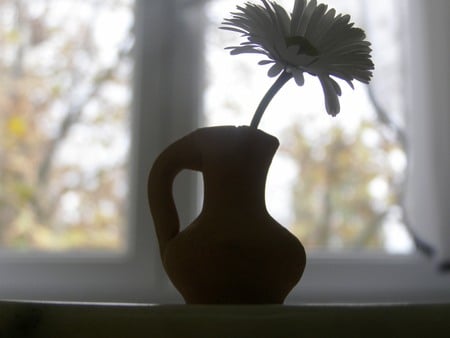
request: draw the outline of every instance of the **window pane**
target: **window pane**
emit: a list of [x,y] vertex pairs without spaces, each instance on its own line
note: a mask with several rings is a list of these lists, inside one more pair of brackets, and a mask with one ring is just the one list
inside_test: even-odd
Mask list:
[[[300,88],[292,81],[286,85],[271,103],[262,120],[260,128],[280,139],[281,146],[273,161],[267,184],[266,200],[270,213],[299,237],[308,248],[335,251],[362,249],[398,253],[409,253],[413,247],[411,239],[404,226],[403,213],[400,205],[406,162],[406,157],[402,144],[402,124],[403,115],[401,79],[401,36],[393,0],[379,1],[371,5],[369,1],[351,0],[330,1],[324,1],[342,13],[349,13],[357,26],[365,27],[374,50],[373,56],[376,69],[370,96],[367,87],[355,83],[356,88],[353,92],[344,82],[340,114],[333,119],[326,114],[322,90],[318,80],[310,76],[306,77],[306,84]],[[235,7],[239,1],[214,0],[206,7],[209,24],[206,37],[207,85],[204,97],[205,112],[204,124],[208,126],[225,124],[248,125],[259,101],[274,80],[266,75],[268,69],[256,63],[262,58],[249,55],[230,56],[223,48],[241,43],[239,35],[218,29],[218,25]],[[282,1],[278,2],[291,12],[294,1]],[[399,128],[383,119],[385,110]]]
[[0,249],[26,251],[33,250],[48,251],[123,250],[126,243],[126,223],[127,166],[130,142],[129,134],[130,81],[132,66],[130,51],[132,37],[130,33],[133,22],[132,0],[97,1],[93,0],[2,0],[0,4],[0,87]]

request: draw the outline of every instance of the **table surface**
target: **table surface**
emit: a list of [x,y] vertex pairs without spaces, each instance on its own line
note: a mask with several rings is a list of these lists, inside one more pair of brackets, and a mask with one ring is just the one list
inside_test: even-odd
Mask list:
[[271,337],[450,337],[450,304],[359,304],[301,305],[297,306],[277,305],[238,306],[232,305],[219,306],[195,305],[106,304],[0,301],[0,337],[11,338],[41,337],[50,338],[78,337],[83,338],[95,337],[122,338],[145,337],[219,338],[250,337],[260,338]]

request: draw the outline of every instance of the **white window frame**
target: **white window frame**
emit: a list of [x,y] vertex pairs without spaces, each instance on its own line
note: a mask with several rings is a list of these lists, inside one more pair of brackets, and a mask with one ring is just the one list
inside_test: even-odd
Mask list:
[[[162,268],[146,197],[146,187],[148,171],[156,156],[168,144],[197,127],[201,103],[202,80],[201,75],[203,42],[201,38],[203,23],[197,7],[204,0],[136,0],[136,33],[133,120],[133,146],[135,150],[130,171],[131,193],[129,203],[131,230],[129,235],[130,249],[125,255],[92,256],[88,253],[77,256],[52,255],[22,256],[0,253],[0,298],[26,300],[155,303],[181,303],[182,299],[170,284]],[[309,302],[319,303],[342,302],[429,302],[450,301],[450,274],[440,274],[430,260],[418,253],[406,256],[393,256],[385,254],[323,254],[310,255],[303,278],[287,299],[287,303],[293,304]],[[192,176],[187,176],[177,184],[178,208],[187,218],[191,218],[195,209],[195,198],[191,198],[197,184]]]

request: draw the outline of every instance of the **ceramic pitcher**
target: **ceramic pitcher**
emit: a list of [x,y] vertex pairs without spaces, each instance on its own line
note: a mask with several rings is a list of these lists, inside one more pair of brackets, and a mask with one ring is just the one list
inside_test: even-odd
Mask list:
[[[266,208],[265,197],[265,185],[267,173],[279,143],[276,138],[255,128],[223,126],[199,129],[170,145],[156,160],[150,172],[148,183],[148,195],[164,268],[174,285],[189,304],[281,304],[302,275],[306,260],[304,248],[298,239],[271,217]],[[172,194],[172,187],[175,177],[183,169],[199,171],[203,174],[204,198],[202,210],[195,220],[181,232],[176,208]]]

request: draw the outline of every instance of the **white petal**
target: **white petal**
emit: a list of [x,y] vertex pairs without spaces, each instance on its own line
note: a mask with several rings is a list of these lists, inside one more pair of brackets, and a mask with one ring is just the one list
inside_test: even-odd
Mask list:
[[298,28],[295,33],[295,35],[297,35],[304,36],[310,20],[317,6],[317,0],[313,0],[309,1],[302,16],[302,19]]
[[286,36],[289,34],[290,22],[291,20],[289,15],[284,8],[279,5],[275,3],[273,3],[273,7],[275,11],[276,16],[278,25],[282,30],[283,35]]
[[306,6],[306,0],[296,0],[294,6],[293,11],[291,17],[292,22],[291,23],[291,36],[295,36],[296,35],[301,23],[303,14]]
[[321,42],[322,37],[326,36],[332,26],[336,12],[335,9],[332,8],[323,16],[320,22],[319,26],[316,31],[311,38],[314,43],[316,47],[319,47]]
[[322,18],[325,14],[327,10],[327,6],[323,4],[320,4],[314,11],[308,24],[308,26],[305,32],[304,37],[308,39],[309,41],[313,42],[312,38],[315,33],[319,30],[319,25]]
[[325,100],[325,104],[327,112],[330,115],[335,116],[339,113],[340,109],[340,105],[337,93],[336,94],[335,88],[332,83],[330,78],[327,76],[319,76],[319,79],[321,83],[324,92]]
[[342,95],[342,91],[339,85],[334,79],[330,78],[329,79],[330,81],[333,86],[335,91],[338,96],[341,96]]
[[292,73],[295,81],[298,86],[303,86],[305,81],[304,76],[304,72],[300,70],[296,69],[294,69]]
[[233,47],[229,48],[231,49],[230,53],[231,55],[235,55],[244,53],[259,54],[265,54],[264,52],[255,48],[251,46],[240,46],[238,47]]
[[284,68],[284,66],[278,63],[276,63],[269,69],[268,74],[269,77],[274,77],[278,75]]

